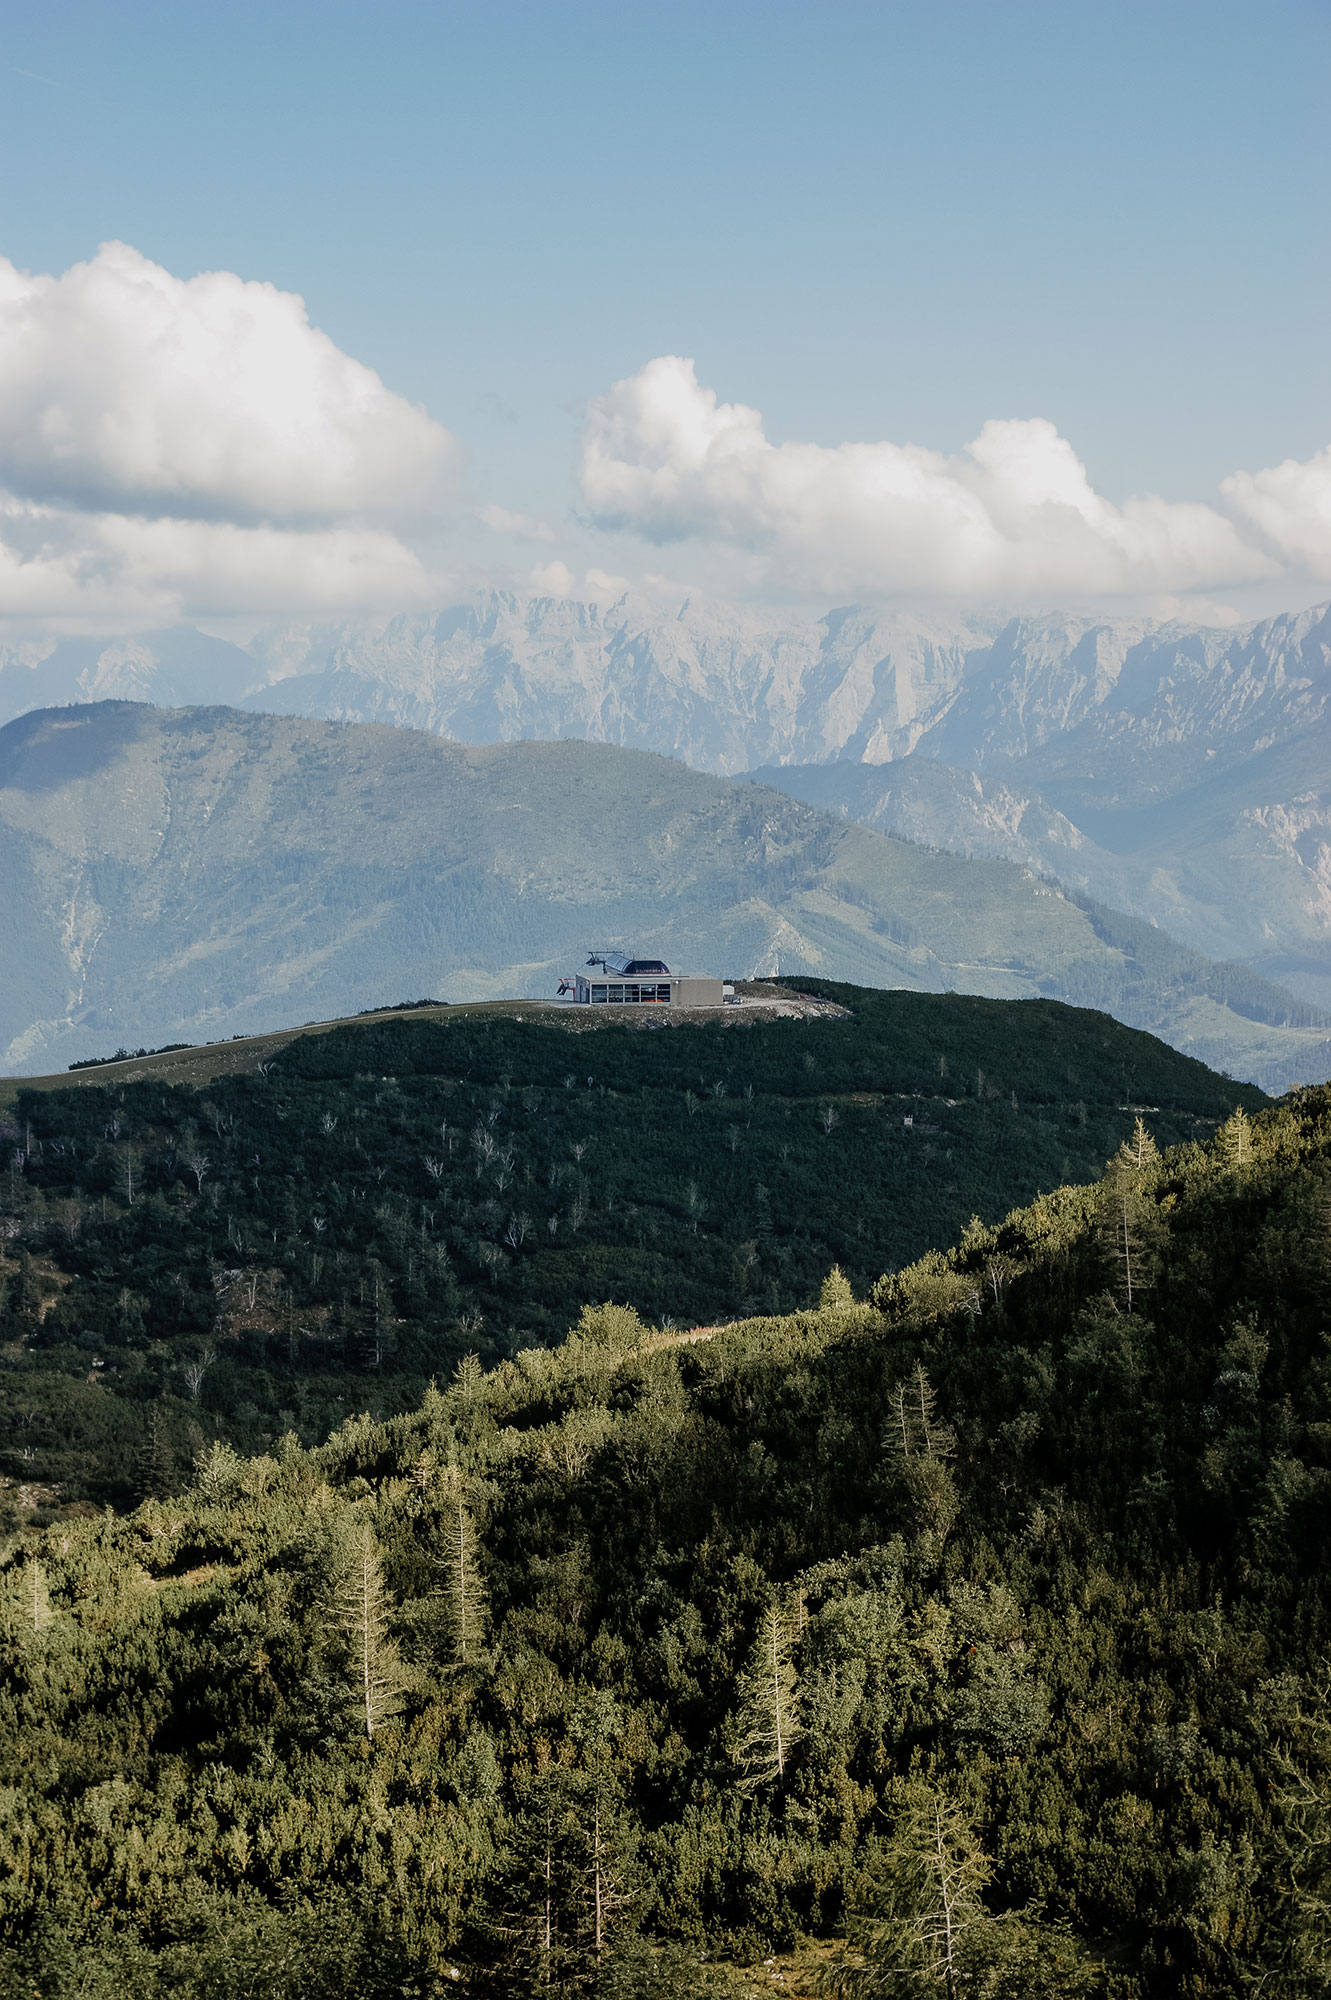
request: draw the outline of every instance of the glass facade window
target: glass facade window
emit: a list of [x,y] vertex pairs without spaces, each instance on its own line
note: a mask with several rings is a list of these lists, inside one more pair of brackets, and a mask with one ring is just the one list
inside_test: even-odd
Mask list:
[[588,982],[580,975],[576,983],[577,999],[594,1004],[671,1004],[672,982],[665,980],[655,983]]

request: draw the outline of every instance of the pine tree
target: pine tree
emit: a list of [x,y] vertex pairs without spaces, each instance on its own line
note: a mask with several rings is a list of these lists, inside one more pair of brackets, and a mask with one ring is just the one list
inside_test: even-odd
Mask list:
[[832,1990],[843,2000],[893,2000],[901,1996],[942,1992],[951,2000],[976,1989],[968,1975],[974,1956],[975,1934],[994,1924],[981,1896],[993,1873],[965,1813],[937,1793],[914,1797],[900,1817],[885,1851],[885,1864],[868,1912],[860,1916],[858,1948],[848,1952],[832,1976]]
[[1149,1183],[1159,1163],[1159,1152],[1141,1117],[1137,1117],[1132,1139],[1124,1142],[1108,1166],[1101,1194],[1101,1235],[1117,1269],[1122,1302],[1127,1312],[1132,1312],[1150,1281],[1150,1250],[1155,1224],[1154,1206],[1149,1193]]
[[475,1667],[482,1659],[488,1616],[488,1603],[481,1566],[479,1541],[472,1516],[459,1492],[450,1502],[443,1534],[443,1551],[438,1559],[442,1572],[454,1666],[462,1668]]
[[955,1454],[955,1433],[937,1414],[935,1396],[923,1365],[917,1362],[912,1374],[899,1382],[889,1397],[889,1416],[884,1435],[885,1448],[894,1468],[894,1482],[903,1486],[914,1506],[923,1537],[924,1554],[935,1561],[958,1518],[959,1504],[955,1480],[947,1461]]
[[799,1679],[794,1657],[794,1618],[774,1600],[763,1613],[756,1641],[739,1685],[740,1760],[745,1772],[745,1783],[751,1787],[785,1782],[792,1754],[804,1734],[799,1717]]
[[148,1406],[144,1434],[137,1453],[135,1486],[138,1500],[167,1499],[176,1488],[176,1464],[175,1453],[164,1411],[159,1400]]
[[39,1558],[33,1556],[25,1566],[21,1575],[18,1594],[18,1614],[20,1630],[26,1635],[39,1636],[49,1629],[54,1619],[45,1567]]
[[876,1885],[850,1927],[852,1942],[830,1974],[828,1986],[838,2000],[925,2000],[937,1994],[948,2000],[997,2000],[1008,1995],[1025,2000],[1086,2000],[1101,1989],[1099,1971],[1071,1936],[1030,1909],[995,1915],[983,1900],[995,1873],[968,1813],[938,1791],[917,1789],[908,1797],[882,1853]]
[[345,1647],[351,1706],[370,1741],[377,1728],[399,1711],[407,1679],[389,1628],[390,1599],[383,1580],[379,1549],[370,1522],[360,1518],[348,1530],[337,1555],[337,1577],[331,1603]]
[[497,1992],[515,1995],[567,1993],[578,1986],[578,1934],[585,1883],[575,1775],[557,1767],[520,1782],[516,1820],[507,1848],[506,1862],[492,1890],[489,1929],[498,1946],[497,1963],[490,1969]]
[[834,1265],[822,1283],[818,1308],[822,1311],[830,1311],[852,1307],[855,1302],[851,1285],[838,1264]]
[[1253,1155],[1253,1129],[1251,1121],[1240,1105],[1220,1129],[1217,1136],[1223,1156],[1232,1171],[1242,1173],[1250,1166]]

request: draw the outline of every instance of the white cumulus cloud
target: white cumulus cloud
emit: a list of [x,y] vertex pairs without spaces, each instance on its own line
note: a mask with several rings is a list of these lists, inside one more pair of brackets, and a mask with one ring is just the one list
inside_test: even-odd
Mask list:
[[412,608],[437,601],[440,583],[416,554],[392,532],[371,527],[333,527],[311,530],[108,514],[82,514],[35,507],[0,497],[0,618],[70,629],[140,628],[170,624],[181,618],[224,614],[352,611],[366,607]]
[[559,598],[568,597],[573,593],[575,580],[572,572],[566,563],[557,559],[547,564],[535,566],[530,573],[530,586],[537,594]]
[[686,358],[661,356],[590,404],[583,432],[579,473],[583,498],[599,526],[636,531],[657,542],[702,537],[757,556],[768,579],[808,589],[845,594],[910,592],[983,597],[1160,593],[1250,582],[1295,569],[1331,574],[1331,458],[1228,481],[1217,505],[1137,497],[1117,506],[1095,492],[1072,446],[1044,419],[993,420],[958,456],[897,443],[771,444],[757,409],[720,402]]
[[7,487],[26,498],[105,510],[166,512],[220,518],[325,518],[400,512],[437,501],[454,471],[459,453],[451,435],[311,325],[300,297],[223,271],[181,280],[122,243],[109,243],[61,276],[29,275],[0,258],[0,464]]
[[1232,512],[1292,564],[1318,580],[1331,580],[1331,446],[1307,462],[1288,460],[1277,466],[1254,473],[1236,473],[1222,482],[1222,492]]
[[60,276],[28,274],[0,257],[0,617],[68,624],[159,622],[217,611],[293,611],[415,606],[437,596],[438,584],[406,538],[412,525],[435,519],[455,496],[462,455],[452,434],[311,325],[301,298],[223,270],[183,281],[123,243],[110,243]]

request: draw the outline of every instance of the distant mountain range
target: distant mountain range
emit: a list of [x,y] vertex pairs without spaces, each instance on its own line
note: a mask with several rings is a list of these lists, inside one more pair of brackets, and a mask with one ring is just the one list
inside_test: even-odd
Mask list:
[[685,968],[740,974],[809,972],[875,985],[1013,996],[1042,994],[1102,1009],[1213,1064],[1272,1087],[1331,1072],[1327,1021],[1244,969],[1217,965],[1145,923],[1064,893],[1025,867],[949,856],[822,813],[777,791],[713,777],[646,753],[574,741],[467,748],[423,732],[202,707],[180,710],[106,701],[28,714],[0,730],[0,870],[7,892],[0,921],[0,1068],[32,1072],[139,1043],[222,1037],[427,994],[456,999],[543,992],[596,941],[622,941]]
[[0,720],[48,704],[116,697],[179,705],[224,700],[252,711],[397,724],[476,743],[575,738],[661,752],[720,775],[749,773],[825,811],[961,855],[1007,859],[1150,922],[1210,957],[1243,962],[1323,1009],[1331,1000],[1331,606],[1229,629],[1057,616],[1002,620],[842,609],[816,621],[694,600],[670,607],[630,595],[612,604],[488,593],[434,616],[260,633],[246,648],[184,628],[109,642],[81,639],[0,649]]
[[[997,764],[978,773],[913,755],[886,766],[835,764],[760,768],[752,777],[827,811],[851,817],[884,832],[942,847],[953,853],[1014,860],[1085,894],[1148,919],[1183,941],[1226,959],[1243,961],[1322,1008],[1331,1007],[1331,729],[1320,723],[1290,742],[1271,744],[1235,766],[1219,766],[1208,778],[1148,805],[1082,806],[1057,781],[1041,792],[1031,783],[1034,759],[1006,769]],[[1065,798],[1070,810],[1060,811],[1053,798]]]
[[0,645],[0,721],[59,702],[120,698],[175,705],[222,701],[251,709],[421,728],[471,743],[575,738],[653,750],[721,775],[834,760],[880,764],[915,753],[957,769],[1022,771],[1062,812],[1138,810],[1197,787],[1329,722],[1331,694],[1331,605],[1231,629],[1059,615],[1003,620],[841,609],[815,621],[692,599],[670,608],[630,594],[612,604],[489,593],[434,615],[260,633],[246,648],[184,628],[126,639]]

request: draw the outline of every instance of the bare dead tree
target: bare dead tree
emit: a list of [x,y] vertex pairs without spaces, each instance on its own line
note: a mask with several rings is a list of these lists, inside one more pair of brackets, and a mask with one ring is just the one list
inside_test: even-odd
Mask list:
[[212,1343],[208,1342],[197,1355],[186,1361],[182,1366],[182,1376],[193,1400],[198,1401],[204,1379],[216,1359],[216,1350]]

